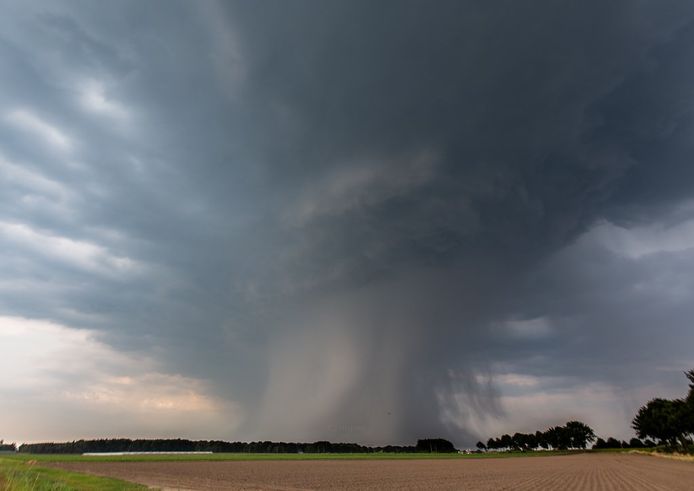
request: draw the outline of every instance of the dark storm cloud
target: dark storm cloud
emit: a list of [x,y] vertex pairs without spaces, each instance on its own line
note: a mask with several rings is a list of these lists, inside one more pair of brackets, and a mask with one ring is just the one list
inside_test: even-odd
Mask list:
[[[239,403],[246,417],[235,435],[244,438],[409,441],[418,436],[440,434],[468,444],[500,421],[529,426],[523,415],[505,414],[504,394],[544,395],[598,385],[628,390],[636,379],[672,385],[690,360],[685,352],[691,283],[680,275],[688,263],[691,186],[692,44],[694,11],[686,2],[436,2],[236,2],[200,5],[172,3],[8,5],[13,21],[1,23],[0,155],[3,163],[1,208],[3,313],[98,330],[114,348],[155,354],[172,372],[212,382],[216,395]],[[654,324],[670,333],[653,343]]]

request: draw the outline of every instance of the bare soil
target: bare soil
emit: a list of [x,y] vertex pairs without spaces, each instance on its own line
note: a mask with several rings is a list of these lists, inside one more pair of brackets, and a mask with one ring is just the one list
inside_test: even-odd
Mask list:
[[597,490],[623,491],[640,490],[694,490],[694,463],[662,459],[641,455],[615,454],[581,454],[564,456],[485,459],[420,460],[288,461],[150,462],[75,462],[54,464],[62,468],[128,480],[163,489],[200,490],[332,490],[348,489],[375,490],[417,490],[430,489],[453,490]]

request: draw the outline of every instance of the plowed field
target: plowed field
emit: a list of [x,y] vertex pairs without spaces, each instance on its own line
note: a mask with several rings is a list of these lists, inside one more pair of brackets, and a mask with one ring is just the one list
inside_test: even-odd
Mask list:
[[123,479],[165,489],[206,490],[294,490],[321,489],[404,490],[436,489],[449,490],[602,490],[663,490],[694,490],[694,463],[676,461],[655,457],[621,454],[580,454],[566,456],[481,459],[428,460],[278,461],[156,462],[75,462],[55,464],[63,468]]

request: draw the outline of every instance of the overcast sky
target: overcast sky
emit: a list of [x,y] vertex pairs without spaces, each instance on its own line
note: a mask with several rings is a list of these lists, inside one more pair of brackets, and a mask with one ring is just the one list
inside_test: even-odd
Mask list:
[[33,2],[0,0],[0,409],[0,439],[30,441],[116,436],[414,443],[416,438],[442,436],[464,446],[503,432],[532,431],[579,418],[603,436],[631,437],[629,423],[637,408],[651,398],[681,396],[687,387],[681,371],[694,367],[694,5],[688,1],[407,1]]

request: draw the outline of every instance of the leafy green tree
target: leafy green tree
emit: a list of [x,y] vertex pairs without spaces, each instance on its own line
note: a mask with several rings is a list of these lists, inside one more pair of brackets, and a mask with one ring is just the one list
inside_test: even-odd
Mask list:
[[637,438],[631,438],[629,442],[629,447],[632,448],[644,448],[644,446],[645,446],[643,442]]
[[609,437],[607,440],[605,449],[606,448],[615,449],[622,448],[622,446],[621,442],[617,439],[613,437]]
[[595,449],[602,449],[607,448],[606,443],[606,441],[602,438],[597,438],[597,440],[593,446],[592,448]]
[[438,438],[432,439],[422,439],[418,440],[415,448],[417,452],[425,452],[448,453],[457,452],[457,450],[453,444],[449,441],[444,439]]
[[673,446],[677,445],[678,441],[686,445],[686,434],[685,425],[687,414],[687,405],[685,401],[680,399],[674,400],[670,400],[657,398],[650,401],[644,406],[640,408],[632,422],[632,426],[639,438],[653,437],[662,443],[666,443]]
[[640,408],[632,422],[632,426],[640,438],[651,437],[672,447],[679,445],[686,449],[691,445],[694,437],[694,369],[684,372],[689,382],[689,390],[687,396],[683,399],[670,400],[658,398],[652,400]]
[[569,434],[565,427],[561,426],[555,426],[557,427],[552,427],[545,431],[545,438],[549,445],[551,445],[553,449],[558,450],[565,450],[569,448],[571,444],[571,442]]
[[565,428],[569,441],[569,447],[585,449],[587,444],[595,440],[596,436],[592,428],[582,422],[576,421],[571,421],[566,423]]
[[682,423],[682,431],[687,435],[689,440],[691,440],[694,433],[694,369],[685,372],[685,375],[689,381],[689,391],[686,399],[685,397],[681,424]]
[[596,442],[592,448],[597,449],[615,449],[623,447],[622,442],[613,437],[609,437],[606,441],[602,438],[598,438]]
[[5,443],[4,440],[0,439],[0,452],[14,452],[18,449],[16,449],[16,445],[13,443]]
[[512,444],[511,442],[511,447],[515,450],[522,450],[522,451],[526,450],[526,435],[516,432],[511,438]]

